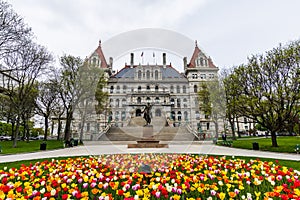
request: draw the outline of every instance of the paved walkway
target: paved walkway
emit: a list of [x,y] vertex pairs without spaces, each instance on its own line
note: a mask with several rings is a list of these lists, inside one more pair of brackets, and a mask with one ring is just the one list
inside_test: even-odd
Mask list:
[[187,143],[179,142],[173,142],[169,144],[169,148],[138,148],[128,149],[126,144],[123,142],[84,142],[84,145],[75,147],[55,150],[43,151],[32,153],[9,155],[0,155],[0,163],[24,160],[59,157],[78,156],[109,154],[113,154],[140,153],[181,153],[204,154],[224,155],[229,156],[242,156],[267,158],[282,159],[300,161],[300,154],[275,153],[269,152],[249,150],[239,149],[227,147],[213,145],[211,141],[199,142],[185,142]]

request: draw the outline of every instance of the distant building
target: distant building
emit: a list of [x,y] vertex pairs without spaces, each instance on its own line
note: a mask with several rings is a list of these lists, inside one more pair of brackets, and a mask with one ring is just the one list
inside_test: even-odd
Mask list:
[[[101,43],[88,59],[89,62],[103,69],[106,73],[108,81],[107,89],[109,93],[109,112],[104,116],[97,116],[95,111],[89,113],[84,129],[85,134],[84,139],[92,139],[92,135],[100,132],[108,122],[115,126],[126,126],[132,117],[140,116],[146,104],[148,103],[152,104],[152,117],[163,117],[171,123],[177,126],[189,124],[193,129],[197,130],[197,126],[201,118],[204,118],[199,109],[198,92],[200,82],[210,81],[217,78],[218,74],[218,67],[213,63],[212,59],[200,50],[196,42],[193,54],[189,62],[185,56],[183,60],[184,72],[177,71],[172,65],[166,63],[166,53],[162,54],[163,61],[161,64],[149,65],[143,65],[134,63],[134,55],[132,52],[129,66],[127,64],[119,71],[113,74],[113,59],[109,58],[109,63],[107,63],[101,48]],[[74,128],[77,133],[81,125],[79,115],[74,114],[75,119],[73,123]],[[202,125],[203,129],[207,131],[214,130],[213,124],[208,121]]]

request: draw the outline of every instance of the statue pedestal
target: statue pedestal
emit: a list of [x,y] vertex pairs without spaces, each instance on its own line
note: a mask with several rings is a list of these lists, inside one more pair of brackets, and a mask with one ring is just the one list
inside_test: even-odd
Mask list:
[[128,144],[128,148],[168,148],[168,144],[162,144],[158,143],[160,142],[159,140],[155,140],[153,134],[153,127],[152,125],[148,125],[143,127],[143,137],[142,139],[137,141],[137,144]]

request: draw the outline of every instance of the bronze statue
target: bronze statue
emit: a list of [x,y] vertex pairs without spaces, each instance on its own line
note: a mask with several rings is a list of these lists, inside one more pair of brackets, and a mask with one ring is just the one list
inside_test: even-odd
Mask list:
[[149,102],[144,109],[142,113],[144,113],[143,119],[144,118],[146,122],[146,125],[145,126],[149,125],[151,122],[150,112],[152,107],[152,104],[151,106]]

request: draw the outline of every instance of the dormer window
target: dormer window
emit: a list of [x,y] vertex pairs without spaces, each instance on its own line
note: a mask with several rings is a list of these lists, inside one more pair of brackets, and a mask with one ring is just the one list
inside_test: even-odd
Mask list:
[[196,65],[199,67],[207,66],[207,61],[206,57],[203,53],[199,53],[198,56],[197,60],[196,61]]

